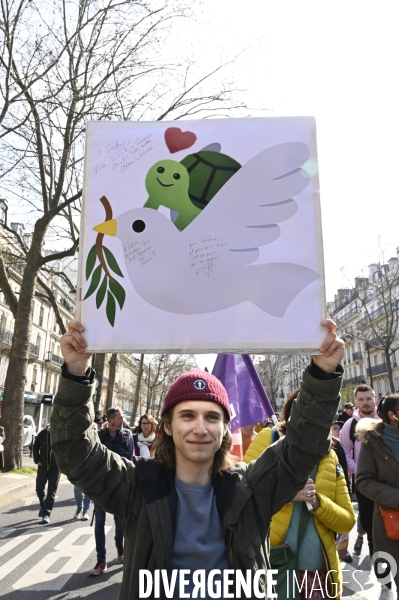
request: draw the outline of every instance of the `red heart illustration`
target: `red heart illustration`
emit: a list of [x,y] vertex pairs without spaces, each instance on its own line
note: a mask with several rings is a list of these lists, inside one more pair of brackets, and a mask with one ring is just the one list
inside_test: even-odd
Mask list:
[[192,146],[195,142],[197,138],[193,132],[183,132],[178,127],[172,127],[165,130],[165,141],[170,153],[174,153],[188,148]]

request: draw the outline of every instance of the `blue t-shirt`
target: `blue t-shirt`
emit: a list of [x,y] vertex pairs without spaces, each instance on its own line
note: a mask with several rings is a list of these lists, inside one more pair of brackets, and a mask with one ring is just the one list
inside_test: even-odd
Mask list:
[[[172,569],[189,569],[192,575],[194,570],[203,569],[208,573],[213,569],[218,569],[222,571],[229,568],[229,563],[226,546],[224,540],[223,529],[217,508],[214,489],[211,481],[204,485],[187,484],[175,477],[175,484],[177,496],[176,519],[175,533],[171,565]],[[173,599],[180,599],[179,586],[179,576],[177,579]],[[184,579],[190,579],[190,585],[185,586],[184,591],[191,594],[194,584],[187,575]],[[233,590],[232,585],[229,591]]]

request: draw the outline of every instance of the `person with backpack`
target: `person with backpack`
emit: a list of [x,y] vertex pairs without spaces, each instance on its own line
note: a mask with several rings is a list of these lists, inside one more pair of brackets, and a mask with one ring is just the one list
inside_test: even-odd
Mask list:
[[[354,392],[355,400],[357,407],[352,418],[348,419],[341,430],[340,441],[344,449],[346,456],[349,474],[351,476],[355,476],[357,472],[357,465],[361,444],[356,435],[356,427],[359,421],[364,418],[368,418],[379,419],[376,409],[376,401],[374,390],[366,384],[362,384],[357,386]],[[358,555],[360,555],[363,543],[363,539],[364,533],[366,533],[369,547],[370,556],[373,556],[372,533],[372,526],[374,503],[353,486],[353,489],[356,493],[359,514],[357,526],[358,530],[358,536],[354,546],[354,552]]]
[[[130,430],[122,427],[124,415],[122,409],[118,406],[113,406],[106,411],[107,426],[97,432],[101,443],[109,449],[120,456],[131,460],[134,452],[133,436]],[[97,503],[95,506],[95,534],[97,558],[97,562],[94,568],[90,572],[90,576],[97,576],[107,571],[105,539],[105,532],[106,512]],[[116,514],[114,515],[115,529],[115,543],[117,551],[118,562],[123,565],[124,557],[124,523],[122,518]]]
[[[52,450],[50,438],[50,424],[43,428],[36,437],[33,446],[33,457],[34,461],[38,466],[36,480],[36,491],[40,504],[39,518],[43,519],[40,523],[44,525],[49,524],[52,511],[61,474],[59,470]],[[44,492],[47,484],[47,494]]]

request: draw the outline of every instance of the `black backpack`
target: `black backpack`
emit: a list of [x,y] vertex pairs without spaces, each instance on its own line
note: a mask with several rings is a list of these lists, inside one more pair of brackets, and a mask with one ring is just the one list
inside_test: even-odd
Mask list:
[[358,439],[355,432],[358,422],[353,416],[351,422],[349,435],[350,439],[354,445],[354,443],[359,440]]

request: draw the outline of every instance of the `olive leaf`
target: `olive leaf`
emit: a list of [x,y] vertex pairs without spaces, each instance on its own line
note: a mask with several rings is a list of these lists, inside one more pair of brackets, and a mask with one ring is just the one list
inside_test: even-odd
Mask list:
[[107,293],[107,295],[106,314],[109,322],[112,326],[114,326],[116,313],[116,304],[115,299],[113,295],[109,290]]
[[[90,286],[83,300],[88,298],[99,288],[96,294],[96,306],[98,310],[102,305],[107,295],[106,308],[106,317],[113,328],[116,316],[116,300],[121,310],[123,308],[126,297],[126,292],[120,283],[116,281],[111,271],[121,278],[125,278],[112,252],[103,245],[104,234],[98,233],[95,244],[89,251],[86,262],[86,281],[92,275]],[[112,219],[112,208],[106,196],[102,196],[100,200],[105,210],[107,221]],[[100,264],[95,268],[98,260]],[[105,274],[101,282],[102,273]]]
[[120,309],[122,309],[125,301],[126,296],[126,292],[123,288],[117,281],[114,280],[109,282],[109,288],[116,298],[120,307]]
[[104,246],[103,245],[103,249],[109,268],[113,271],[119,276],[123,278],[124,277],[116,260],[114,256],[110,250]]
[[97,310],[101,305],[105,297],[105,296],[107,289],[107,276],[105,273],[103,280],[99,289],[96,295],[96,304]]
[[95,270],[92,277],[91,283],[87,292],[84,298],[84,300],[85,300],[92,295],[97,288],[100,282],[101,276],[101,265],[98,265],[98,266]]
[[93,245],[88,254],[86,264],[86,280],[88,280],[93,270],[97,260],[96,245]]

